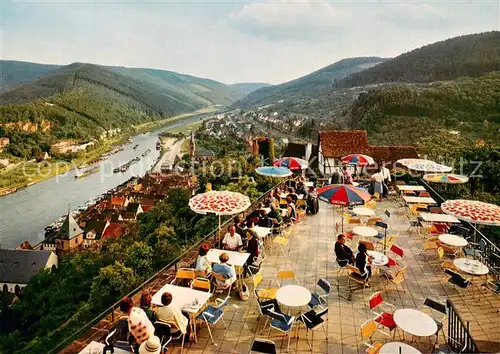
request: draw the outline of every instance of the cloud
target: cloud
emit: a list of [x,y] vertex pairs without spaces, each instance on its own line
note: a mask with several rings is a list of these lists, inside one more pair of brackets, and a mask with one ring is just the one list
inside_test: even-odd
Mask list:
[[295,1],[283,0],[274,2],[245,4],[240,10],[233,12],[230,16],[231,23],[244,33],[258,37],[263,37],[270,40],[277,41],[283,40],[302,41],[317,40],[325,38],[336,32],[341,32],[342,27],[349,23],[352,18],[351,14],[337,6],[325,2]]

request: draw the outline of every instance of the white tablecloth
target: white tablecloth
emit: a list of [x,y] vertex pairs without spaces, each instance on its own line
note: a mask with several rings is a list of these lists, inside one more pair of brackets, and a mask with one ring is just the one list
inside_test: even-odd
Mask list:
[[464,238],[457,235],[449,234],[440,234],[438,238],[441,243],[455,247],[463,247],[467,246],[468,242]]
[[399,309],[394,312],[394,320],[397,326],[404,331],[412,335],[424,337],[434,335],[437,331],[437,325],[433,318],[425,313],[415,309]]
[[458,258],[453,261],[454,264],[457,268],[466,273],[479,276],[485,275],[489,273],[489,270],[487,266],[480,262],[476,260],[473,260],[465,258]]
[[373,210],[369,208],[363,207],[356,207],[352,210],[356,215],[363,216],[372,216],[375,214]]
[[256,233],[259,238],[263,238],[270,234],[272,230],[272,228],[268,228],[259,226],[255,226],[251,229]]
[[281,304],[285,306],[292,307],[300,307],[308,305],[311,300],[311,294],[309,290],[301,286],[297,285],[287,285],[278,289],[276,296],[277,301]]
[[177,285],[165,284],[159,291],[153,295],[152,299],[152,303],[156,305],[162,306],[161,297],[164,292],[168,292],[172,294],[172,303],[176,305],[184,311],[191,313],[197,313],[206,303],[210,298],[212,294],[207,292],[203,292],[186,287],[175,286]]
[[424,221],[429,222],[434,222],[453,223],[460,223],[460,222],[455,216],[451,215],[434,213],[420,212],[418,215],[422,217]]
[[[93,341],[87,345],[83,350],[78,353],[80,354],[101,354],[104,348],[104,344],[94,341]],[[117,354],[132,354],[132,352],[123,350],[115,347],[114,349],[114,353]]]
[[399,191],[426,191],[426,189],[422,186],[403,185],[402,185],[398,185],[396,186]]
[[357,226],[353,228],[353,232],[357,235],[364,237],[373,237],[377,235],[378,235],[378,230],[372,227],[364,226]]
[[250,254],[248,253],[244,253],[232,251],[216,249],[210,249],[207,254],[207,260],[212,263],[220,263],[219,259],[220,253],[227,253],[229,257],[227,264],[237,266],[243,266],[246,262]]
[[403,200],[404,199],[406,203],[411,204],[437,204],[435,200],[433,198],[427,197],[421,197],[407,196],[403,196]]
[[387,264],[388,262],[388,257],[382,253],[380,252],[368,250],[367,253],[369,256],[373,257],[372,264],[378,266],[383,266]]
[[[400,354],[398,353],[405,354],[421,354],[421,352],[417,349],[405,343],[399,342],[391,342],[383,345],[380,349],[378,353],[381,354]],[[399,351],[401,348],[401,352]]]

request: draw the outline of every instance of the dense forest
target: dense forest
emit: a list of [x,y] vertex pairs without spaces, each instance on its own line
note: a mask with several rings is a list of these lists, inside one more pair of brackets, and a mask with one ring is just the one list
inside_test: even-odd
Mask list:
[[500,31],[493,31],[479,34],[466,35],[431,44],[404,54],[361,72],[353,74],[336,83],[335,87],[350,87],[392,82],[398,82],[419,83],[454,79],[465,76],[472,77],[477,77],[493,71],[500,70]]
[[470,139],[483,139],[487,141],[500,141],[499,133],[500,123],[500,71],[488,74],[479,78],[463,79],[426,85],[397,85],[377,88],[361,94],[351,109],[350,125],[355,128],[367,129],[371,141],[380,144],[418,145],[419,141],[428,136],[444,131],[455,136],[459,134]]

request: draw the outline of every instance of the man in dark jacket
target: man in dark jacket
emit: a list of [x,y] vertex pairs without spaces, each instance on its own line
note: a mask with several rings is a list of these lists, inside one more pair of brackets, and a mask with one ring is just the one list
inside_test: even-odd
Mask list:
[[354,262],[354,256],[353,252],[349,247],[345,245],[345,237],[342,233],[337,235],[337,240],[335,244],[334,250],[336,255],[338,264],[343,267],[347,265],[348,264],[353,264]]

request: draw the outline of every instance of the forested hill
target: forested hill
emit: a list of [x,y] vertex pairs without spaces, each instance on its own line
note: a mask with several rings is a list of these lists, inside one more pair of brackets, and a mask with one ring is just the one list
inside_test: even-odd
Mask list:
[[417,145],[421,139],[445,132],[455,136],[459,135],[472,139],[481,139],[498,143],[500,139],[500,70],[477,78],[462,78],[452,81],[427,84],[399,85],[380,87],[361,94],[352,107],[350,127],[365,129],[369,132],[369,136],[376,144]]
[[8,60],[0,60],[0,88],[11,85],[32,81],[61,67],[61,65],[42,64],[36,63],[18,61]]
[[386,59],[375,57],[360,57],[344,59],[333,64],[318,70],[312,73],[291,81],[282,84],[261,88],[251,93],[240,101],[236,102],[234,106],[239,107],[249,107],[259,105],[263,105],[283,100],[291,100],[314,96],[315,94],[331,87],[335,81],[340,80],[348,75],[374,66],[384,61]]
[[372,68],[350,75],[336,83],[336,87],[345,88],[379,83],[396,82],[420,83],[455,79],[461,77],[477,77],[493,71],[500,70],[500,31],[493,31],[484,33],[468,35],[453,38],[425,46],[394,58]]
[[270,84],[266,83],[236,83],[234,84],[230,84],[229,86],[241,92],[246,95],[261,88],[271,86]]

